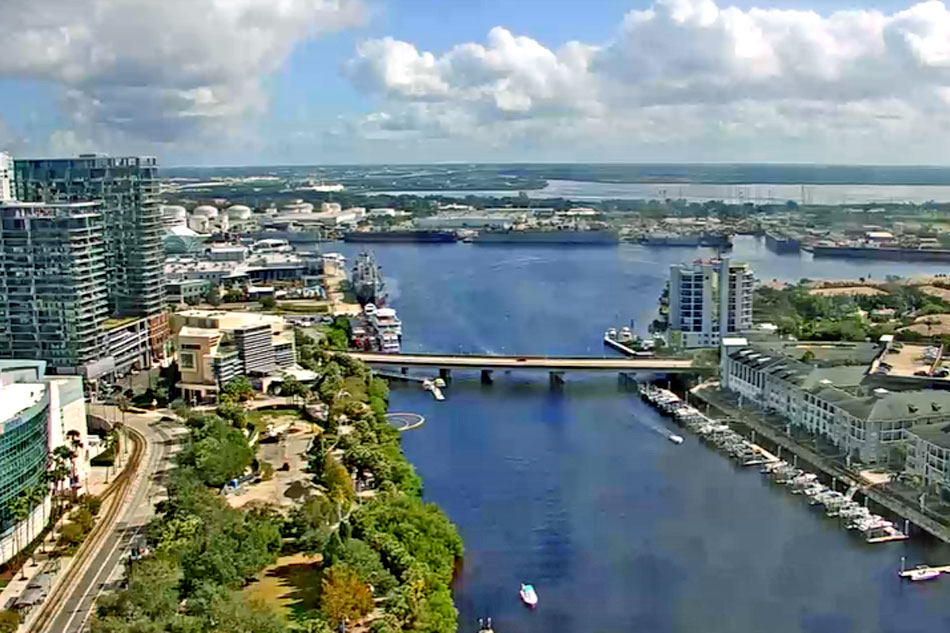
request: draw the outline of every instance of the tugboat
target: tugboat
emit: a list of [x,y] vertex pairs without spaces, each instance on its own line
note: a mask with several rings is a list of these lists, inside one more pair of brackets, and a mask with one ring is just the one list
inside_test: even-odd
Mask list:
[[532,585],[522,583],[519,594],[523,602],[528,606],[532,608],[536,607],[538,603],[538,597]]
[[387,297],[385,289],[385,284],[381,270],[371,253],[363,252],[356,257],[351,276],[351,284],[357,299],[360,305],[372,304],[376,307],[384,307]]

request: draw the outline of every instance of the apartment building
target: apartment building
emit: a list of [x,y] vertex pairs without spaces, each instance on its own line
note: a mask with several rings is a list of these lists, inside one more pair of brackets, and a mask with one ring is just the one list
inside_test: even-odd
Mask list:
[[181,377],[179,385],[186,401],[202,401],[215,399],[219,391],[228,381],[237,376],[265,376],[295,364],[294,329],[280,316],[254,313],[199,310],[187,310],[172,315],[172,326]]
[[47,361],[51,372],[62,374],[78,374],[95,377],[112,370],[115,366],[109,358],[107,338],[104,325],[109,313],[106,278],[106,260],[103,245],[103,214],[100,202],[50,203],[0,202],[0,358],[39,358]]
[[0,202],[13,199],[13,161],[10,155],[0,152]]
[[39,485],[46,470],[49,451],[59,446],[69,446],[74,453],[68,485],[81,494],[88,478],[89,458],[86,436],[85,408],[81,377],[45,377],[45,362],[30,360],[0,360],[0,565],[9,560],[28,544],[28,537],[39,534],[50,518],[50,501],[47,496],[25,519],[17,523],[11,512],[11,501],[27,490]]
[[161,241],[161,212],[158,204],[157,165],[154,158],[85,155],[72,159],[12,160],[12,199],[2,204],[3,228],[0,256],[3,260],[2,312],[17,318],[10,326],[0,325],[0,357],[38,357],[49,361],[49,371],[61,374],[80,374],[93,380],[165,359],[170,329],[163,308],[163,251]]
[[870,370],[887,350],[887,343],[774,342],[749,344],[746,339],[732,338],[724,340],[720,371],[720,386],[738,395],[741,405],[753,405],[786,418],[790,428],[799,428],[822,437],[841,449],[843,454],[867,464],[883,464],[892,459],[892,445],[909,440],[908,429],[950,422],[950,391],[928,390],[892,391],[877,385]]
[[669,316],[670,344],[675,347],[688,348],[717,347],[724,336],[752,328],[753,274],[748,265],[723,259],[698,260],[690,264],[679,264],[670,266]]

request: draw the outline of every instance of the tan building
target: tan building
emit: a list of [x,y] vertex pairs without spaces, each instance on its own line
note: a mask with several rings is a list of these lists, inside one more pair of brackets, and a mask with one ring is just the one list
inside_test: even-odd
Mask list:
[[221,387],[234,377],[244,375],[249,377],[266,376],[280,369],[292,366],[295,362],[294,335],[292,327],[281,316],[244,312],[233,312],[202,310],[188,310],[171,315],[171,321],[181,378],[178,385],[182,390],[182,396],[188,403],[214,399]]

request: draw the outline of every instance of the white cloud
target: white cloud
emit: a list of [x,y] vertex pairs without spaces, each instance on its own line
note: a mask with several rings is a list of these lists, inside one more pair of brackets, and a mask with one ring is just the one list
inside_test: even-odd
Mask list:
[[608,41],[591,44],[570,42],[556,50],[497,26],[489,32],[486,43],[462,43],[441,54],[418,50],[413,44],[390,39],[365,41],[345,69],[357,86],[380,99],[378,112],[353,126],[356,132],[371,137],[398,125],[401,138],[414,131],[417,138],[453,136],[475,144],[496,145],[504,138],[514,153],[522,146],[547,147],[569,157],[571,149],[604,151],[604,158],[650,159],[650,152],[665,145],[687,147],[693,142],[693,153],[679,158],[718,159],[721,152],[735,150],[734,161],[753,157],[737,153],[753,151],[756,159],[844,160],[866,162],[946,161],[945,148],[950,139],[950,10],[939,0],[924,2],[891,14],[870,10],[839,11],[825,16],[814,11],[721,7],[712,0],[658,0],[647,10],[629,11]]
[[362,0],[81,0],[3,0],[0,24],[0,76],[47,80],[64,87],[64,106],[80,133],[112,140],[122,137],[157,142],[195,141],[208,134],[221,135],[236,131],[243,117],[261,111],[267,101],[260,84],[265,76],[281,67],[297,43],[323,33],[358,24],[365,18]]

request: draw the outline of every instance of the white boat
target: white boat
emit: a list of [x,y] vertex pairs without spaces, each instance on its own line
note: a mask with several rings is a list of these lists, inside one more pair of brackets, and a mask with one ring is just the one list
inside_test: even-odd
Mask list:
[[605,334],[606,338],[613,340],[617,340],[617,330],[614,328],[609,328],[606,332]]
[[535,607],[538,603],[538,597],[532,585],[522,583],[519,593],[522,600],[525,604],[531,607]]
[[941,575],[941,571],[937,569],[924,566],[921,566],[906,573],[905,577],[912,581],[925,581],[934,579]]
[[623,327],[620,331],[618,337],[618,341],[622,343],[628,343],[633,341],[633,336],[632,331],[630,327]]
[[674,434],[668,435],[668,439],[675,444],[682,444],[684,440],[685,439],[681,436]]

